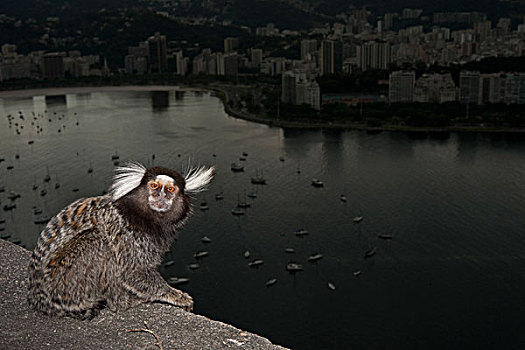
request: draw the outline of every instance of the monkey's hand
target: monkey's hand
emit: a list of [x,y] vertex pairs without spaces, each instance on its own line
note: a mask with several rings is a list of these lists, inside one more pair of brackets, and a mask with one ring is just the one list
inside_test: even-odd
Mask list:
[[142,271],[138,272],[125,274],[124,276],[131,279],[123,281],[123,285],[126,290],[140,299],[150,302],[161,302],[170,304],[182,308],[187,311],[193,311],[193,300],[190,295],[172,287],[163,279],[158,271]]
[[162,301],[179,307],[187,311],[192,312],[194,303],[193,299],[190,295],[177,289],[170,287],[171,290],[163,296]]

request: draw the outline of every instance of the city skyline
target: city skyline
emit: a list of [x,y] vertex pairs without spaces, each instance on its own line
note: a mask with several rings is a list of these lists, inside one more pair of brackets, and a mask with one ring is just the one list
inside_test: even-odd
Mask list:
[[[319,111],[326,92],[318,80],[328,76],[349,76],[362,74],[368,71],[385,71],[389,74],[383,79],[389,91],[381,90],[378,80],[375,101],[439,103],[458,101],[464,103],[525,103],[525,76],[518,71],[504,70],[486,72],[462,66],[490,58],[525,57],[525,15],[517,14],[507,17],[491,18],[484,12],[427,12],[422,8],[403,8],[398,12],[374,13],[366,7],[349,6],[346,11],[337,14],[305,30],[295,30],[280,28],[273,23],[267,23],[263,26],[241,26],[229,20],[220,21],[217,16],[176,16],[159,8],[150,8],[149,14],[160,21],[215,32],[217,28],[238,30],[237,35],[219,36],[211,47],[204,42],[191,42],[171,35],[164,25],[152,26],[150,35],[130,38],[124,53],[122,48],[115,48],[110,55],[104,54],[103,47],[116,38],[90,37],[91,42],[99,42],[100,52],[83,56],[83,51],[97,51],[92,46],[79,47],[73,37],[60,37],[59,33],[64,19],[59,17],[49,17],[44,20],[48,33],[40,38],[38,42],[52,48],[19,54],[17,41],[3,44],[0,59],[0,82],[15,79],[42,79],[47,80],[93,76],[168,74],[182,77],[190,75],[215,77],[260,76],[279,77],[282,102],[297,105],[306,104]],[[139,17],[125,17],[130,13],[124,8],[114,12],[126,21],[122,22],[103,21],[102,28],[119,23],[124,26],[115,31],[121,35],[129,32]],[[452,76],[449,66],[478,75],[476,87],[472,83],[471,92],[465,93],[465,80],[459,78],[459,71]],[[214,13],[221,1],[202,2],[204,13]],[[397,82],[397,76],[415,73],[409,87]],[[191,8],[185,1],[170,1],[172,8]],[[27,19],[17,27],[38,26],[35,19]],[[8,25],[10,17],[0,14],[0,23]],[[68,48],[68,41],[76,50],[59,50]],[[442,71],[428,70],[432,67],[440,67]],[[422,66],[425,77],[420,77]],[[157,6],[167,7],[166,3]]]

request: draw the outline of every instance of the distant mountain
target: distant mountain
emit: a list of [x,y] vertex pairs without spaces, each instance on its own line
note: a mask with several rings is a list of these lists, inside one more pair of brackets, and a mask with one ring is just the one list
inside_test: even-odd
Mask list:
[[56,16],[74,16],[88,12],[95,13],[103,9],[110,10],[121,8],[152,8],[172,13],[178,16],[214,16],[219,19],[231,20],[239,24],[253,27],[274,23],[277,28],[284,29],[305,29],[310,28],[317,23],[323,23],[333,18],[336,14],[347,11],[352,7],[359,8],[365,6],[376,15],[381,15],[388,12],[399,12],[404,8],[416,8],[423,9],[424,13],[428,15],[434,12],[467,11],[475,11],[484,12],[492,18],[525,12],[525,0],[432,0],[280,0],[219,0],[191,1],[185,5],[176,0],[171,1],[137,0],[0,0],[0,13],[24,19],[30,17],[38,19]]
[[120,8],[128,6],[135,6],[139,4],[139,0],[0,0],[0,14],[2,13],[19,18],[35,18],[37,19],[62,15],[69,15],[73,16],[80,13],[91,12],[97,12],[103,9],[111,9]]

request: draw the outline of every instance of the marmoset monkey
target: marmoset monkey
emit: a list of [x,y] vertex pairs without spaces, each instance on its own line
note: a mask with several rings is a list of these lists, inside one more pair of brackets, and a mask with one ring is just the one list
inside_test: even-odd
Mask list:
[[185,178],[177,172],[163,167],[146,168],[138,163],[129,163],[117,169],[108,195],[77,200],[52,218],[40,235],[29,264],[29,304],[37,310],[50,315],[64,315],[87,319],[94,317],[98,310],[106,306],[113,311],[122,310],[146,302],[165,302],[192,311],[193,299],[187,294],[168,285],[157,269],[175,237],[176,230],[184,224],[191,212],[190,195],[203,190],[214,176],[214,167],[190,170]]

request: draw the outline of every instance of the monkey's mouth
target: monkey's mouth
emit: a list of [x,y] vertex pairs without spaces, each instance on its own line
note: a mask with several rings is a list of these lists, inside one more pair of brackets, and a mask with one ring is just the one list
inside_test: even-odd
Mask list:
[[158,212],[166,212],[170,210],[172,203],[170,200],[156,199],[150,197],[148,201],[148,203],[151,209]]

